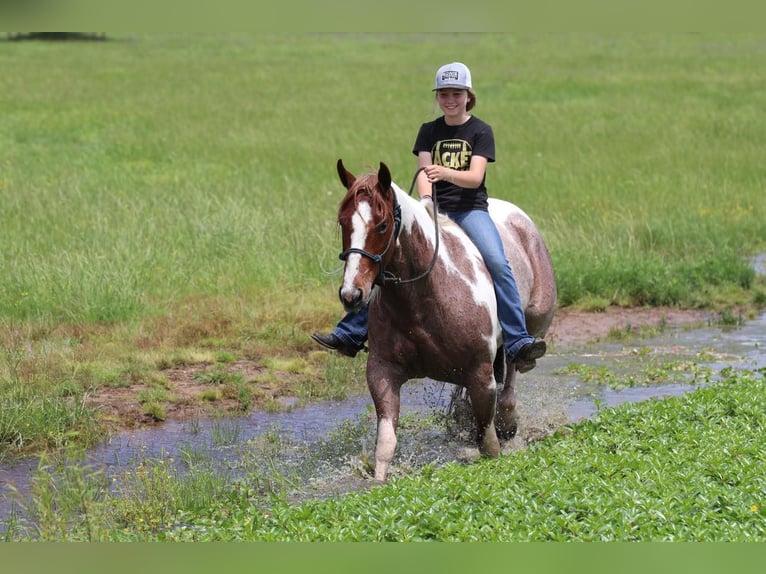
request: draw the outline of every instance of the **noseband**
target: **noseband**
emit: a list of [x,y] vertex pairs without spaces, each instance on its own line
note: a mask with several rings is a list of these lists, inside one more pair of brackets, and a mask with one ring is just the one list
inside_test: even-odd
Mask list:
[[[368,258],[378,265],[379,271],[373,283],[382,287],[386,284],[402,284],[414,282],[424,277],[430,272],[434,265],[438,254],[439,239],[438,222],[438,216],[435,196],[435,186],[431,193],[433,193],[434,218],[435,236],[436,234],[434,255],[430,264],[427,270],[416,277],[406,280],[396,276],[385,270],[383,258],[389,250],[399,235],[401,228],[401,207],[396,198],[396,193],[392,191],[393,203],[393,211],[394,229],[390,236],[385,249],[379,254],[374,254],[362,249],[352,247],[343,251],[339,255],[339,259],[345,261],[350,253],[357,253]],[[416,172],[413,178],[410,186],[409,193],[411,196],[417,177],[424,168],[419,168]]]

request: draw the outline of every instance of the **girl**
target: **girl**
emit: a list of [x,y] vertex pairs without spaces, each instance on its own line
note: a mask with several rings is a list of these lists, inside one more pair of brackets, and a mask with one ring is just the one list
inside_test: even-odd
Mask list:
[[[498,232],[488,212],[488,196],[485,180],[487,163],[495,161],[495,142],[491,126],[470,113],[476,103],[476,95],[473,90],[470,70],[461,62],[454,62],[440,67],[437,71],[433,90],[443,116],[421,125],[412,151],[418,159],[417,189],[422,202],[430,202],[432,185],[436,190],[438,209],[459,225],[480,251],[494,283],[504,347],[508,362],[515,361],[517,370],[522,373],[531,370],[546,351],[545,341],[533,337],[528,333],[517,287]],[[352,357],[362,350],[367,339],[367,307],[356,313],[348,313],[329,334],[314,333],[311,338],[325,347]]]

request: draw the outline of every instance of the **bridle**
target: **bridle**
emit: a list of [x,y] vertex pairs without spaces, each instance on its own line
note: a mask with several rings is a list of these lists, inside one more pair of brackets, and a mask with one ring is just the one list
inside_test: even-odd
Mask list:
[[[340,260],[345,261],[350,253],[357,253],[368,258],[378,265],[378,273],[373,283],[382,287],[387,284],[400,285],[415,282],[427,276],[433,268],[438,257],[439,243],[438,214],[435,185],[432,185],[432,198],[434,209],[435,249],[431,262],[425,271],[413,278],[403,279],[385,270],[383,259],[399,235],[401,228],[401,207],[396,198],[396,192],[392,193],[393,201],[393,211],[394,229],[390,236],[385,248],[380,254],[373,254],[363,249],[352,247],[342,251],[339,255]],[[424,168],[419,168],[413,177],[409,190],[411,196],[418,176]]]
[[391,247],[395,239],[398,238],[401,226],[401,207],[396,199],[396,195],[393,194],[394,207],[393,211],[394,229],[389,238],[385,249],[379,254],[374,254],[360,248],[351,247],[341,252],[338,259],[345,261],[350,253],[357,253],[368,258],[378,265],[379,269],[378,273],[373,283],[381,286],[394,280],[393,276],[384,270],[383,258]]

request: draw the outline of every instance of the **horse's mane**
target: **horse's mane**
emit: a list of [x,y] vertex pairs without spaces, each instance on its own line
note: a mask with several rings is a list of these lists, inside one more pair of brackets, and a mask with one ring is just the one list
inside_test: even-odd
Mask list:
[[349,217],[351,213],[355,210],[361,197],[367,198],[371,206],[373,220],[377,222],[382,220],[391,212],[392,208],[391,204],[380,191],[378,187],[378,178],[376,173],[367,173],[356,178],[356,179],[341,201],[339,208],[339,220]]
[[[377,222],[388,216],[392,208],[391,204],[380,191],[378,187],[378,182],[377,172],[371,172],[359,176],[350,188],[340,203],[339,210],[339,221],[343,221],[344,218],[348,218],[358,205],[360,197],[365,197],[369,199],[371,204],[373,220]],[[457,224],[443,213],[439,213],[439,226],[445,228],[457,226]],[[426,211],[433,219],[433,213],[430,209]]]

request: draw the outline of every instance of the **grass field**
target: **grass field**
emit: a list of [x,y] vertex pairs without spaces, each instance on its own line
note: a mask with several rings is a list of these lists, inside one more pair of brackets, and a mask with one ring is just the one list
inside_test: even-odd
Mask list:
[[162,372],[169,365],[230,362],[243,358],[290,375],[292,384],[314,397],[350,375],[313,350],[309,332],[330,327],[342,313],[336,297],[340,266],[336,212],[342,189],[334,169],[338,157],[355,173],[387,163],[399,184],[406,188],[416,167],[411,148],[419,125],[438,114],[431,92],[432,74],[445,61],[459,59],[471,67],[478,96],[476,115],[494,125],[498,160],[488,169],[489,194],[516,202],[532,216],[543,232],[555,265],[561,305],[600,309],[610,304],[752,309],[766,305],[766,290],[751,268],[750,257],[766,250],[766,174],[762,166],[766,139],[766,41],[758,35],[704,34],[593,34],[250,34],[108,35],[105,42],[0,42],[0,457],[95,442],[103,437],[104,422],[87,398],[103,388],[140,389],[146,413],[161,420],[174,392]]
[[[129,321],[165,311],[189,297],[243,297],[255,308],[262,296],[284,306],[306,297],[331,309],[338,277],[336,211],[341,189],[333,168],[339,157],[356,173],[385,160],[402,186],[408,185],[416,164],[411,149],[418,126],[437,114],[430,90],[433,72],[442,60],[459,57],[472,67],[479,99],[475,113],[495,126],[498,154],[487,175],[490,193],[520,204],[541,226],[555,261],[562,305],[597,300],[629,304],[710,305],[725,291],[752,287],[753,276],[745,258],[764,249],[764,175],[760,165],[766,137],[763,42],[757,37],[717,35],[331,35],[203,35],[116,37],[106,42],[4,42],[0,51],[0,192],[3,198],[0,230],[0,315],[11,320],[77,323]],[[319,310],[307,320],[327,319],[327,312]]]

